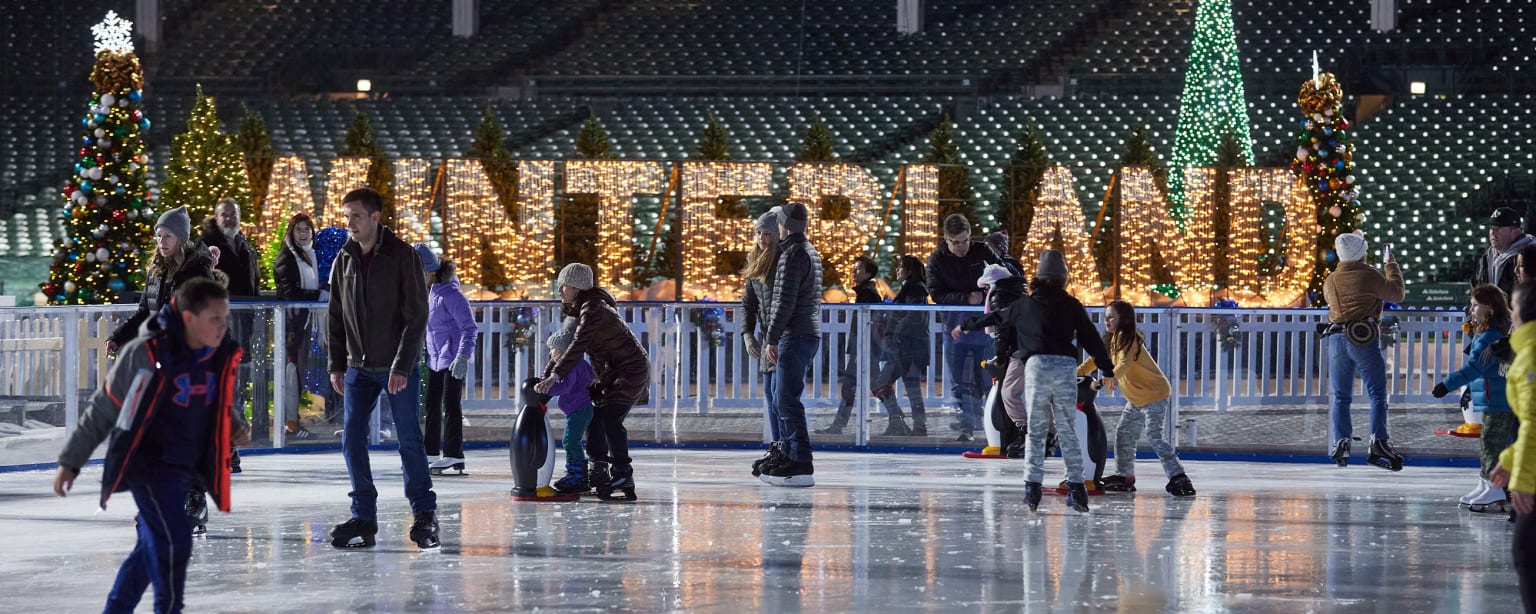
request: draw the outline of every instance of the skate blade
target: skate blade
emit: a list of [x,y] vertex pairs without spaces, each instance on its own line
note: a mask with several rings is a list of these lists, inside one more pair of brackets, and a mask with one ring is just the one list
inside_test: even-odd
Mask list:
[[375,546],[375,542],[371,540],[366,540],[360,537],[354,537],[349,541],[341,543],[333,539],[332,543],[333,547],[340,549],[355,549],[370,548]]
[[1502,501],[1488,504],[1468,504],[1466,507],[1470,512],[1482,514],[1508,514],[1510,507],[1507,502]]
[[514,501],[525,502],[540,502],[549,503],[574,502],[580,500],[580,495],[576,494],[557,494],[545,496],[512,494],[510,498]]
[[814,486],[815,482],[813,476],[807,475],[802,475],[783,477],[763,475],[759,477],[763,482],[773,486],[797,488],[805,488]]
[[1391,471],[1397,472],[1402,470],[1403,465],[1399,464],[1395,464],[1385,459],[1377,458],[1367,460],[1369,464]]
[[431,475],[436,476],[465,476],[469,475],[465,470],[459,469],[455,471],[450,471],[442,469],[431,469]]

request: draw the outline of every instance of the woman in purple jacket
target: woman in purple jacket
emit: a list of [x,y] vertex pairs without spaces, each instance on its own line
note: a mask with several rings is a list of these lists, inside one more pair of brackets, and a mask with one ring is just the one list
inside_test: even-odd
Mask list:
[[433,460],[429,468],[436,476],[450,469],[463,474],[465,466],[462,449],[462,411],[461,402],[469,358],[474,351],[477,332],[476,324],[468,301],[460,289],[452,261],[439,259],[426,244],[418,243],[414,246],[420,256],[429,292],[429,317],[425,335],[429,372],[427,383],[424,444],[428,457],[438,457],[440,440],[442,456]]

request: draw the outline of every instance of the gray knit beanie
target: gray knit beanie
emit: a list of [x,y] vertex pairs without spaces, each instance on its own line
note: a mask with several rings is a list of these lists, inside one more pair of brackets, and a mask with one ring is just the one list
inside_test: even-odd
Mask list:
[[777,236],[779,233],[779,219],[781,207],[775,206],[757,218],[754,225],[756,230],[760,232],[769,232]]
[[182,243],[189,240],[191,228],[191,220],[186,206],[181,206],[167,211],[160,216],[155,224],[155,228],[164,227],[179,238]]
[[580,263],[571,263],[562,269],[558,275],[556,282],[556,288],[566,285],[570,286],[579,291],[590,290],[594,285],[594,278],[592,269],[587,265]]
[[566,317],[563,321],[561,327],[548,338],[548,346],[552,349],[564,351],[569,348],[574,336],[576,321],[575,317]]
[[1037,278],[1047,281],[1055,281],[1065,283],[1068,277],[1068,270],[1063,255],[1058,250],[1043,250],[1041,254],[1036,274]]

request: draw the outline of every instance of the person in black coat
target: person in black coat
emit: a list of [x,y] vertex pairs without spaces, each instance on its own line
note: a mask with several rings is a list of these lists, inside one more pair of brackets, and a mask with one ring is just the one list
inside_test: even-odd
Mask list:
[[[314,223],[309,215],[301,213],[290,218],[282,245],[274,261],[274,279],[279,300],[313,302],[322,300],[324,281],[319,276],[319,264],[314,248]],[[299,406],[306,383],[306,377],[313,327],[310,309],[287,309],[284,345],[289,379],[288,394],[284,400],[285,430],[288,435],[300,439],[309,439],[313,435],[299,423]]]
[[219,250],[217,269],[224,272],[229,278],[228,290],[233,298],[254,298],[259,296],[260,260],[258,253],[249,243],[241,231],[241,214],[239,204],[233,199],[225,198],[218,203],[215,209],[215,216],[205,219],[202,224],[199,242],[207,248]]
[[[850,318],[851,331],[847,337],[844,361],[839,373],[841,400],[836,416],[830,425],[816,432],[825,434],[840,434],[849,421],[856,398],[858,379],[856,370],[858,342],[857,332],[859,328],[858,318],[856,314]],[[852,274],[855,303],[877,304],[882,302],[874,281],[879,274],[879,265],[870,256],[860,256],[855,259]],[[875,332],[870,341],[870,355],[866,360],[871,381],[877,372],[877,359],[883,354],[881,337],[875,328]]]
[[[884,365],[874,379],[872,393],[887,411],[889,422],[885,435],[927,436],[923,381],[929,362],[932,332],[931,327],[931,313],[926,311],[893,310],[886,313],[880,327],[884,332]],[[892,302],[898,305],[928,305],[928,293],[924,283],[925,273],[922,261],[912,255],[903,255],[899,262],[896,279],[903,284]],[[899,378],[903,383],[913,419],[910,429],[905,426],[893,385]]]
[[[963,216],[955,213],[944,220],[943,241],[929,257],[926,272],[926,285],[934,304],[964,306],[981,306],[986,293],[976,284],[987,264],[1000,264],[993,252],[981,242],[972,242],[970,222]],[[992,339],[984,332],[957,335],[944,334],[945,378],[960,412],[959,420],[950,427],[958,432],[958,441],[972,441],[975,430],[981,427],[981,401],[986,391],[982,362],[992,350]],[[955,331],[971,315],[963,311],[949,311],[944,314],[945,331]]]
[[189,280],[204,277],[212,278],[213,263],[211,253],[188,240],[191,226],[190,217],[185,207],[178,207],[161,214],[154,228],[155,250],[146,271],[146,283],[136,312],[115,329],[107,344],[108,351],[113,352],[139,335],[141,325],[160,310],[172,297],[176,289]]

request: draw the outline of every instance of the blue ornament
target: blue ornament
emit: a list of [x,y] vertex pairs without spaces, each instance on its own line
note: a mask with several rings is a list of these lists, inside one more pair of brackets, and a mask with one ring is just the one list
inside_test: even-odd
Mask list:
[[87,136],[83,138],[82,142],[84,146],[90,146],[93,141],[91,137]]
[[85,117],[87,118],[82,118],[82,125],[87,127],[91,124],[89,123],[93,120],[89,117]]
[[1328,127],[1324,127],[1322,131],[1324,135],[1332,135],[1333,133],[1333,129]]
[[150,128],[151,123],[148,117],[142,117],[140,124],[141,128],[146,130]]
[[1335,162],[1335,168],[1342,171],[1345,167],[1345,162],[1341,159]]
[[93,119],[98,123],[104,122],[106,120],[106,116],[103,114],[96,114]]
[[136,102],[142,99],[142,91],[139,89],[135,89],[130,91],[128,95],[129,100]]
[[1331,264],[1337,262],[1338,258],[1336,252],[1332,249],[1325,250],[1324,259],[1326,263]]
[[126,190],[123,186],[119,186],[115,189],[115,193],[121,195],[126,194]]
[[1329,188],[1328,182],[1325,180],[1318,182],[1319,191],[1326,192]]
[[108,282],[108,288],[116,293],[121,293],[125,290],[126,286],[123,280],[114,278]]
[[82,180],[79,187],[80,191],[87,192],[92,192],[92,183],[88,180]]
[[328,227],[317,232],[314,239],[314,245],[317,258],[319,262],[319,279],[329,279],[331,268],[336,257],[349,238],[347,229],[339,227]]

